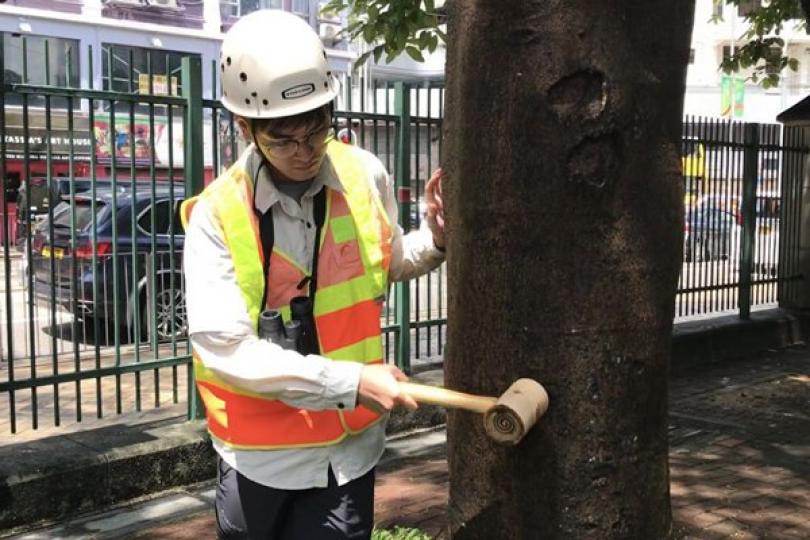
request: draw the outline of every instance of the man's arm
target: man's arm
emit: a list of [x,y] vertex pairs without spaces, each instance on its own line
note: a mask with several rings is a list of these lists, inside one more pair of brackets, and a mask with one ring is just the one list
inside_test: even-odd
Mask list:
[[428,226],[427,221],[423,219],[418,229],[405,234],[398,224],[398,207],[395,195],[394,184],[381,162],[377,158],[373,158],[376,162],[375,182],[393,230],[391,265],[389,271],[389,277],[391,281],[406,281],[428,273],[438,267],[444,260],[444,253],[435,246],[433,234]]

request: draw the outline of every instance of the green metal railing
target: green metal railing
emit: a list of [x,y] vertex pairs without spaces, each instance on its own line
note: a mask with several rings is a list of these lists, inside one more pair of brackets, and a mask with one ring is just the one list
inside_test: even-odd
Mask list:
[[[28,78],[24,37],[21,82],[4,81],[0,93],[0,132],[0,176],[3,180],[3,286],[0,380],[0,430],[14,433],[43,427],[42,417],[56,426],[160,409],[200,417],[201,410],[193,388],[181,266],[183,234],[177,219],[179,203],[229,166],[244,147],[232,117],[218,102],[217,65],[211,65],[211,85],[205,97],[200,57],[184,58],[180,75],[181,95],[154,94],[154,71],[169,73],[169,66],[156,66],[147,58],[147,73],[130,73],[127,93],[93,88],[93,51],[86,56],[88,80],[83,88],[33,84]],[[798,261],[803,165],[807,149],[802,130],[689,118],[684,123],[686,210],[685,256],[677,298],[677,318],[735,311],[747,318],[752,307],[791,298],[801,277]],[[348,77],[336,116],[337,134],[377,155],[392,175],[399,206],[399,223],[406,232],[422,225],[424,183],[440,162],[444,90],[438,85],[397,83],[371,84]],[[386,360],[412,372],[442,358],[447,320],[445,269],[441,267],[433,273],[391,288],[382,321]],[[687,167],[687,154],[702,151],[700,165]],[[68,55],[62,60],[68,67],[79,60]],[[6,106],[6,96],[14,96],[14,106]],[[22,180],[19,189],[10,183],[14,177]],[[774,192],[778,193],[776,208],[770,208]],[[46,45],[45,65],[52,62]],[[146,76],[148,92],[141,91]]]
[[[88,79],[82,88],[31,83],[25,66],[19,82],[3,81],[0,98],[3,111],[1,129],[19,133],[20,147],[8,149],[5,136],[0,143],[0,176],[5,179],[3,194],[4,305],[0,392],[9,398],[0,406],[0,429],[13,433],[80,422],[86,423],[131,412],[182,408],[192,419],[202,413],[193,388],[181,266],[183,233],[176,221],[179,202],[229,166],[244,145],[235,132],[233,119],[217,100],[204,97],[200,57],[184,58],[180,75],[182,95],[154,94],[154,64],[147,58],[148,74],[130,70],[127,92],[93,88],[93,52],[90,48],[86,60]],[[351,79],[335,122],[354,136],[353,142],[379,155],[393,175],[401,203],[400,222],[406,231],[420,224],[421,192],[430,170],[438,165],[441,89],[387,84],[360,91],[360,103],[352,104]],[[444,273],[442,269],[411,284],[394,284],[382,322],[387,360],[409,370],[441,356],[446,320]],[[217,68],[213,66],[209,96],[217,95]],[[13,96],[21,107],[5,107],[6,96]],[[12,221],[10,210],[19,202],[19,219]],[[15,176],[21,180],[19,191],[9,183]],[[147,76],[149,91],[143,92],[143,76]],[[28,57],[23,37],[23,67]],[[44,103],[44,107],[29,107],[30,102]],[[78,151],[76,141],[88,143]],[[46,51],[46,74],[51,60]],[[68,66],[77,59],[64,57]]]

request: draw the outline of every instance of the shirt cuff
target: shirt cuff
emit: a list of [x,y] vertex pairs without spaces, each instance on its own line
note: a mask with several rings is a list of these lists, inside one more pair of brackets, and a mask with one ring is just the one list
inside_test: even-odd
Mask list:
[[344,410],[352,410],[356,407],[358,390],[360,379],[360,373],[363,367],[363,363],[348,361],[329,361],[324,371],[325,380],[330,382],[325,385],[326,390],[323,396],[326,408],[330,408]]

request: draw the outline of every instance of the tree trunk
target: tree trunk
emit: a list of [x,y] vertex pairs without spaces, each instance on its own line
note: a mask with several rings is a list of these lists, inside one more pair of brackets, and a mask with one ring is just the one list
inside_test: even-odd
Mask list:
[[450,388],[497,396],[519,377],[537,378],[550,392],[550,411],[517,447],[500,447],[486,438],[480,417],[467,412],[451,412],[448,425],[450,481],[449,529],[454,539],[501,539],[666,538],[670,528],[667,425],[667,383],[675,289],[681,263],[683,206],[679,154],[682,110],[694,1],[649,0],[630,2],[579,0],[453,0],[449,5],[445,163],[449,234],[449,319],[446,378]]

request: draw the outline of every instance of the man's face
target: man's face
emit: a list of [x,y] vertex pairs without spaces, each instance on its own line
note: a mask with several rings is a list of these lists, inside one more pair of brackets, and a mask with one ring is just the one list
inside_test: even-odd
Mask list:
[[258,130],[254,133],[256,142],[260,150],[276,171],[288,180],[303,181],[313,178],[318,172],[326,154],[326,146],[332,131],[330,123],[306,126],[276,131],[264,131]]

